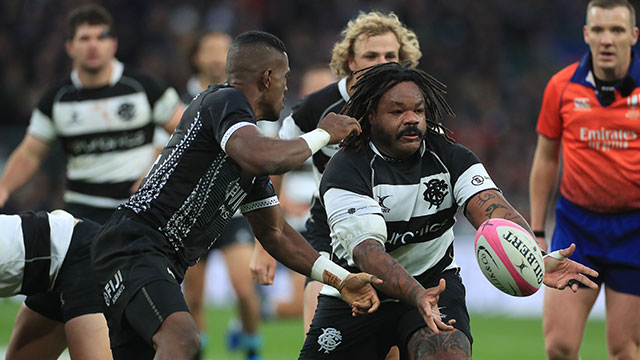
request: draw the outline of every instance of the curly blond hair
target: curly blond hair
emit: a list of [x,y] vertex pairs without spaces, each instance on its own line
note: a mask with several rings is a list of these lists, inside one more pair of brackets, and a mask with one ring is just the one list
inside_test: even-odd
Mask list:
[[399,60],[401,63],[409,61],[412,67],[416,67],[422,55],[417,37],[413,31],[405,27],[394,13],[385,14],[378,11],[372,11],[368,13],[360,12],[358,16],[353,20],[349,21],[346,27],[341,33],[341,40],[335,43],[332,53],[332,58],[330,63],[330,67],[334,74],[339,77],[344,77],[350,75],[351,71],[348,64],[349,56],[354,56],[354,42],[360,35],[365,34],[367,37],[380,35],[389,32],[394,33],[400,44],[399,55]]

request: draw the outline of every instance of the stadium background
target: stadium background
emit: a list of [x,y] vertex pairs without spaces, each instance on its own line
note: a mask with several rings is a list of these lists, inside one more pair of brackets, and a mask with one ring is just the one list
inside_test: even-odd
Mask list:
[[[121,61],[138,66],[162,78],[181,92],[191,72],[186,56],[197,31],[203,29],[224,31],[234,35],[250,29],[259,29],[271,32],[282,38],[288,48],[291,70],[285,115],[296,101],[300,77],[307,67],[329,63],[331,48],[345,24],[361,10],[394,11],[418,36],[423,54],[419,67],[449,85],[449,100],[458,116],[444,120],[456,139],[470,148],[478,155],[512,204],[528,219],[528,177],[536,139],[535,125],[545,84],[553,73],[579,58],[587,49],[582,38],[586,0],[524,1],[497,0],[482,1],[468,0],[398,0],[376,1],[251,0],[223,1],[170,0],[136,1],[107,0],[99,2],[113,13],[119,44],[117,56]],[[63,47],[66,26],[65,17],[69,10],[85,1],[54,0],[7,0],[0,3],[0,167],[23,136],[33,106],[48,84],[68,74],[70,64]],[[515,301],[491,288],[472,289],[475,284],[486,285],[473,261],[463,257],[472,256],[470,230],[460,215],[459,262],[468,263],[465,280],[469,288],[469,303],[475,314],[486,312],[538,317],[541,309],[541,293],[524,301]],[[64,164],[59,148],[49,159],[40,173],[25,189],[16,194],[2,211],[9,213],[27,209],[34,210],[60,208]],[[211,299],[226,298],[223,279],[208,291]],[[602,304],[600,299],[595,316],[602,316]]]

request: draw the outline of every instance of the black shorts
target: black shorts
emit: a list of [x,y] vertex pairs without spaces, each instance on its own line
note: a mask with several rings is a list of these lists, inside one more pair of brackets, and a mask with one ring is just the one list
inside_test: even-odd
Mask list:
[[100,228],[100,225],[90,220],[83,220],[74,227],[73,235],[66,255],[55,282],[53,290],[45,293],[27,296],[24,303],[32,310],[46,317],[57,321],[66,322],[76,317],[84,315],[103,312],[103,302],[102,297],[98,289],[95,277],[91,267],[90,254],[90,244]]
[[87,218],[92,220],[100,224],[105,224],[111,217],[115,210],[114,208],[102,208],[89,206],[81,204],[73,203],[65,203],[64,210],[72,214],[77,218]]
[[154,303],[162,304],[164,318],[175,311],[188,311],[179,285],[183,280],[187,265],[180,261],[163,234],[145,224],[135,220],[135,214],[128,210],[118,210],[104,226],[94,241],[91,251],[96,278],[106,306],[105,315],[109,324],[112,349],[131,342],[131,338],[137,336],[150,346],[152,336],[160,325],[155,314],[135,316],[136,324],[129,324],[130,314],[129,306],[136,303],[134,299],[142,288],[153,282],[164,284],[163,288],[174,289],[153,299]]
[[170,315],[179,311],[189,311],[179,285],[174,282],[161,280],[151,282],[141,287],[132,298],[126,307],[123,321],[115,323],[112,318],[107,318],[109,327],[111,346],[113,356],[115,360],[130,359],[135,360],[152,359],[155,353],[152,343],[152,338],[165,319]]
[[[400,302],[384,302],[375,313],[356,317],[351,317],[351,308],[341,299],[329,296],[320,295],[318,299],[318,306],[300,354],[299,359],[384,359],[391,346],[396,345],[400,348],[401,358],[408,359],[407,343],[416,330],[427,326],[416,307]],[[472,341],[470,330],[469,316],[465,305],[465,289],[459,275],[459,269],[445,271],[431,283],[423,284],[424,288],[436,286],[440,277],[446,279],[446,290],[440,295],[439,306],[445,322],[451,319],[457,319],[454,327],[461,331]]]

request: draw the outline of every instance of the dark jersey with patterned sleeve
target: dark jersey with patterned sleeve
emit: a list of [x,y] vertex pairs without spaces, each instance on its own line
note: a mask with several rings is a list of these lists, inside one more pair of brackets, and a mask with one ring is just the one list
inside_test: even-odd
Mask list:
[[[366,151],[358,152],[352,149],[342,149],[330,161],[321,181],[320,192],[327,212],[329,224],[333,234],[335,224],[350,217],[356,217],[366,214],[375,214],[384,217],[387,232],[384,247],[396,259],[415,277],[431,269],[439,271],[456,266],[451,247],[454,238],[453,231],[456,211],[478,192],[496,187],[477,157],[469,150],[460,144],[447,142],[442,136],[428,134],[419,151],[409,159],[401,161],[388,158],[381,154],[371,142]],[[334,254],[343,265],[354,264],[347,250],[348,246],[335,239],[332,243]]]
[[181,121],[171,137],[167,145],[138,190],[120,207],[132,210],[142,219],[165,236],[179,255],[190,264],[194,264],[213,244],[236,211],[240,209],[242,213],[279,204],[268,176],[256,177],[243,170],[225,151],[226,143],[236,130],[245,126],[256,126],[255,115],[246,97],[238,90],[226,84],[211,86],[196,97],[186,109]]

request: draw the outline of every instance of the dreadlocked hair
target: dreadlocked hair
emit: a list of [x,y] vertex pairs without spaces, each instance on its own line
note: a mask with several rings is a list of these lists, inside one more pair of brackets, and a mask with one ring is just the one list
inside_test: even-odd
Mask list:
[[423,71],[411,67],[410,62],[403,65],[392,62],[369,67],[355,72],[353,76],[360,76],[356,83],[352,88],[355,92],[342,109],[341,113],[357,119],[361,125],[362,131],[359,135],[350,135],[342,141],[341,146],[347,148],[353,148],[359,151],[363,151],[367,148],[371,133],[371,125],[368,119],[368,115],[377,110],[378,104],[383,95],[396,85],[402,82],[409,81],[414,82],[421,90],[425,99],[427,131],[432,134],[444,137],[448,142],[453,143],[453,139],[447,134],[452,132],[439,122],[443,115],[456,116],[444,97],[447,87],[432,76]]

